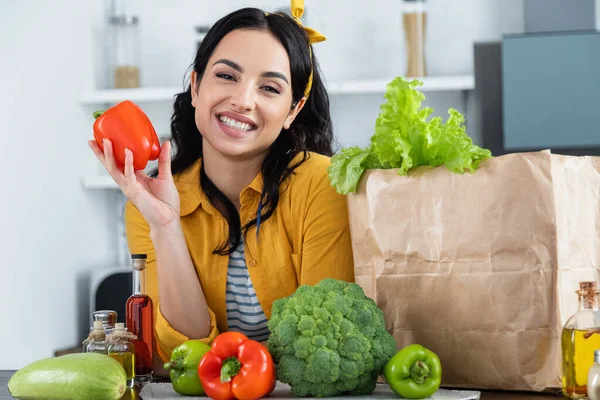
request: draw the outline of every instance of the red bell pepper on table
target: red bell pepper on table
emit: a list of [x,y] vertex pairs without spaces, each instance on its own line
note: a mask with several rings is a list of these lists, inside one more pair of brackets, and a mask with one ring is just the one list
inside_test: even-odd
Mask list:
[[271,355],[265,346],[256,341],[248,339],[245,335],[237,332],[223,332],[213,340],[211,350],[204,355],[198,367],[198,374],[206,395],[216,400],[253,400],[261,398],[272,392],[276,385],[275,368]]
[[95,121],[93,127],[95,141],[104,152],[103,139],[109,139],[112,143],[115,160],[119,169],[123,172],[125,161],[125,148],[129,149],[133,154],[134,170],[144,170],[149,160],[156,160],[160,153],[160,145],[158,137],[150,120],[140,107],[129,100],[125,100],[106,110],[94,112]]

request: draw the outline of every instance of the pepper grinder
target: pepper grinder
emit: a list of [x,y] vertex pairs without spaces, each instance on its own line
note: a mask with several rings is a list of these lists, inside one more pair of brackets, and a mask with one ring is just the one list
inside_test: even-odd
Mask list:
[[93,321],[98,321],[102,322],[102,325],[107,336],[111,334],[114,330],[117,319],[117,312],[110,310],[100,310],[93,312]]

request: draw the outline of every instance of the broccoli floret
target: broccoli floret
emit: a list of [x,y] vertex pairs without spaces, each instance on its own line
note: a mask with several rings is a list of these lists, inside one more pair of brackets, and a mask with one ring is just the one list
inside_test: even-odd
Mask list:
[[369,395],[374,391],[377,377],[382,373],[384,365],[397,352],[396,343],[392,335],[386,331],[383,314],[374,301],[366,296],[359,285],[339,280],[327,278],[313,286],[302,285],[289,297],[277,300],[273,304],[271,317],[267,325],[271,332],[268,347],[275,361],[278,380],[290,385],[295,396],[327,397],[346,394],[351,395]]

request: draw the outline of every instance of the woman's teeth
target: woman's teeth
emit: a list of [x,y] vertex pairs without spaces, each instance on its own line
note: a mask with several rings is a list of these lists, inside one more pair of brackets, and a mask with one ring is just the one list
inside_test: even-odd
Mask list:
[[222,116],[219,116],[219,120],[229,127],[237,130],[244,131],[249,131],[253,129],[253,126],[249,124],[240,122],[225,116],[220,115]]

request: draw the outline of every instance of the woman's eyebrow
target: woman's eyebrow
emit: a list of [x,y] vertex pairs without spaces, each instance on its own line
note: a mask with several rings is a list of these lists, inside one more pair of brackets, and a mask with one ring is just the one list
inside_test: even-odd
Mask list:
[[289,84],[289,83],[286,77],[281,73],[272,71],[268,71],[261,74],[262,77],[271,78],[278,78],[284,81]]
[[[231,60],[227,59],[219,59],[212,65],[220,64],[224,64],[228,66],[241,73],[243,73],[243,68],[237,63]],[[278,78],[289,84],[289,82],[285,75],[279,72],[270,71],[261,73],[261,77],[272,78]]]
[[224,64],[236,70],[241,73],[243,73],[243,68],[237,63],[231,60],[227,59],[219,59],[221,60],[217,60],[213,65],[213,66],[217,64]]

